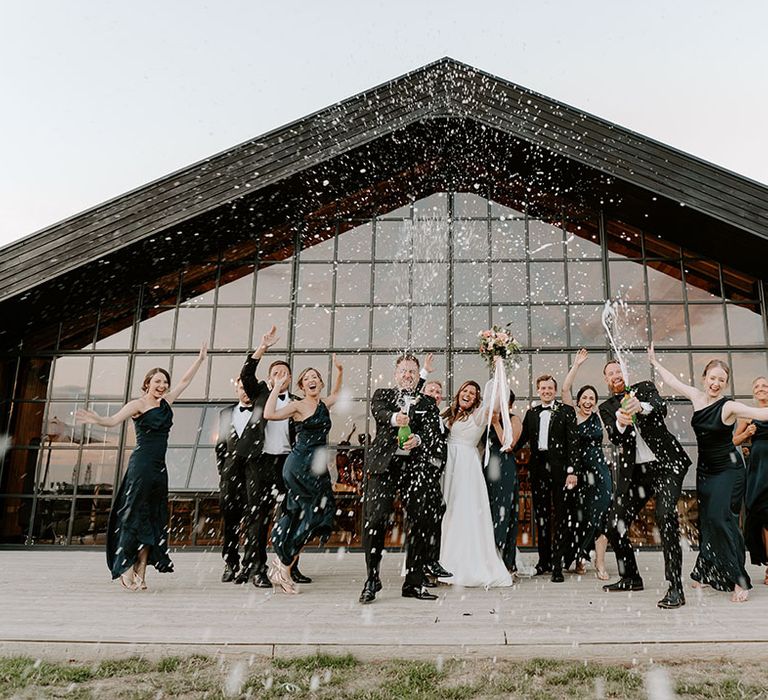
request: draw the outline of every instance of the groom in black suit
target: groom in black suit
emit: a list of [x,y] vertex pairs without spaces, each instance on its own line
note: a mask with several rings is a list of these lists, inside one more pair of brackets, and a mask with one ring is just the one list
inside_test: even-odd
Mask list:
[[643,590],[643,583],[628,534],[631,525],[648,500],[655,496],[655,515],[664,553],[665,573],[669,586],[667,593],[657,604],[662,608],[677,608],[685,604],[681,577],[682,555],[677,505],[684,478],[691,461],[679,442],[666,427],[667,405],[652,382],[643,381],[626,390],[622,371],[618,361],[612,360],[604,366],[604,377],[612,396],[599,406],[601,417],[612,443],[620,448],[618,473],[620,485],[608,514],[608,539],[616,554],[621,580],[602,587],[607,591],[622,591]]
[[536,379],[536,389],[542,404],[529,409],[524,416],[521,435],[515,446],[515,451],[526,444],[530,445],[530,460],[528,465],[537,530],[539,560],[536,566],[536,575],[552,572],[551,580],[556,583],[564,582],[563,568],[567,545],[576,535],[577,524],[569,521],[569,504],[577,486],[580,462],[577,441],[577,424],[575,410],[571,407],[555,400],[557,381],[550,375],[542,375]]
[[[434,600],[438,597],[430,593],[424,585],[424,568],[429,556],[429,541],[434,529],[434,521],[441,515],[442,497],[437,479],[432,478],[432,471],[440,466],[439,448],[440,434],[438,409],[433,399],[419,393],[416,388],[419,377],[419,362],[413,355],[403,355],[397,359],[395,369],[395,388],[377,389],[372,398],[371,411],[376,423],[376,435],[369,449],[363,500],[363,543],[366,556],[367,578],[359,600],[363,603],[371,603],[381,589],[380,566],[387,528],[392,514],[395,497],[398,493],[408,520],[406,573],[402,596],[422,600]],[[412,434],[400,448],[398,441],[398,430],[407,424]]]

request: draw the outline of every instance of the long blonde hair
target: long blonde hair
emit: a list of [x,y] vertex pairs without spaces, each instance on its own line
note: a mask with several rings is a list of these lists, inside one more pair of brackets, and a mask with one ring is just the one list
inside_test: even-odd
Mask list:
[[[479,384],[472,380],[468,380],[461,385],[456,394],[449,407],[443,412],[442,416],[446,421],[447,426],[450,428],[455,422],[467,420],[477,407],[481,405],[481,390]],[[473,386],[476,390],[476,398],[470,410],[466,411],[459,406],[459,395],[469,386]]]

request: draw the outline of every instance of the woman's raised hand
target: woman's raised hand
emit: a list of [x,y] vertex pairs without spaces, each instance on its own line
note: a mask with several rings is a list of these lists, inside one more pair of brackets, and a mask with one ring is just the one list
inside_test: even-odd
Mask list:
[[581,347],[576,354],[574,360],[574,364],[578,367],[582,365],[587,359],[589,354],[586,348]]

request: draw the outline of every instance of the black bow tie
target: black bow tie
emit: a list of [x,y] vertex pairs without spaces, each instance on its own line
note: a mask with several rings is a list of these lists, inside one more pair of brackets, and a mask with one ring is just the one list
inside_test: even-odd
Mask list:
[[286,398],[287,394],[283,393],[282,393],[278,395],[278,399],[282,401],[284,401]]
[[543,411],[549,411],[553,410],[553,406],[542,406],[541,409]]
[[251,406],[247,406],[239,405],[238,407],[240,412],[252,411],[253,409],[253,407]]

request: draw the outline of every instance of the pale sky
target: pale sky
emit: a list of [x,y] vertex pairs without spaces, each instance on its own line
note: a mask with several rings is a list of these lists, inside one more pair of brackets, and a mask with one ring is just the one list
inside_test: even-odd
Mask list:
[[715,0],[586,1],[378,0],[333,1],[179,0],[117,2],[112,0],[36,0],[22,3],[0,0],[0,245],[4,245],[182,167],[447,55],[764,183],[768,183],[765,29],[768,25],[768,1],[752,0],[728,4]]

